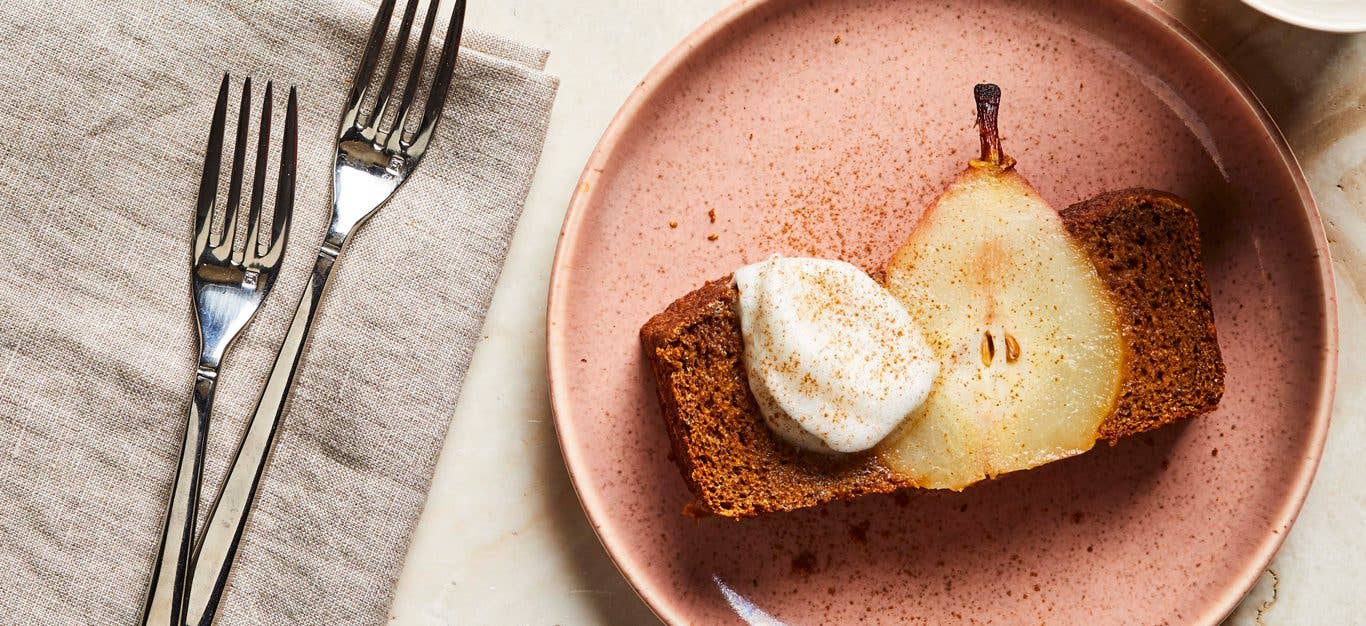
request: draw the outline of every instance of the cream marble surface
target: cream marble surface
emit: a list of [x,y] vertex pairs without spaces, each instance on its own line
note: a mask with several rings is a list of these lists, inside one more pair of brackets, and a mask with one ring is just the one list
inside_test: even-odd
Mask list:
[[[544,313],[549,269],[563,213],[581,167],[616,109],[660,56],[729,0],[593,0],[559,1],[508,0],[470,3],[469,22],[552,50],[550,68],[562,81],[540,169],[521,222],[444,448],[428,502],[396,593],[391,624],[643,624],[655,620],[610,563],[580,509],[560,457],[550,411],[544,353]],[[1340,387],[1326,454],[1303,513],[1269,571],[1229,622],[1235,624],[1348,624],[1366,621],[1366,461],[1366,289],[1366,36],[1315,33],[1273,21],[1233,0],[1165,0],[1158,2],[1206,39],[1242,74],[1281,125],[1305,169],[1323,215],[1334,254],[1341,321]]]

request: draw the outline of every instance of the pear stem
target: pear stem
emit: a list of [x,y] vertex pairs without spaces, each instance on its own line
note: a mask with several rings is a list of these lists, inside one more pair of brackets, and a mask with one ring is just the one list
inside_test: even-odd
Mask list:
[[1001,91],[997,84],[977,84],[974,89],[974,97],[976,101],[977,115],[976,124],[979,130],[981,145],[980,160],[973,164],[997,169],[1008,169],[1014,165],[1014,160],[1003,153],[998,128],[998,116]]

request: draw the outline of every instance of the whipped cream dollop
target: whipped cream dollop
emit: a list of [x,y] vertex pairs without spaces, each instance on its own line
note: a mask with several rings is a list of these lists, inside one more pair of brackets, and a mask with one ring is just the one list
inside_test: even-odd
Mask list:
[[836,260],[775,257],[743,267],[735,272],[744,347],[744,361],[749,384],[768,425],[779,437],[799,447],[822,452],[850,453],[871,449],[925,401],[938,373],[938,364],[921,331],[904,306],[874,280],[854,265]]

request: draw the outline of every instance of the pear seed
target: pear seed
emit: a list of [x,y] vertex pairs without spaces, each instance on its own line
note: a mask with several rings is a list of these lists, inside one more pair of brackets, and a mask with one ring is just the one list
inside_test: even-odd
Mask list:
[[984,366],[990,366],[994,357],[995,351],[994,340],[990,331],[986,331],[984,335],[980,348],[982,361]]
[[1019,359],[1020,355],[1020,347],[1016,339],[1011,334],[1007,333],[1004,335],[1006,348],[1006,358],[1008,363],[1012,363]]

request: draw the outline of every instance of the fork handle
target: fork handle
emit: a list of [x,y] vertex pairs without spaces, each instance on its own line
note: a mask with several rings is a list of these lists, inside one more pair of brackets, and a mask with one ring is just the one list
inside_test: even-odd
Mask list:
[[211,624],[226,587],[230,569],[267,464],[295,375],[302,359],[318,307],[326,289],[331,270],[341,249],[325,245],[319,252],[306,289],[302,296],[251,419],[195,551],[185,623],[190,626],[207,626]]
[[201,365],[196,374],[193,391],[193,400],[189,408],[181,451],[157,559],[152,570],[150,583],[141,623],[145,626],[182,626],[192,544],[194,539],[209,417],[216,387],[217,371]]

